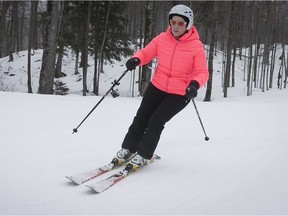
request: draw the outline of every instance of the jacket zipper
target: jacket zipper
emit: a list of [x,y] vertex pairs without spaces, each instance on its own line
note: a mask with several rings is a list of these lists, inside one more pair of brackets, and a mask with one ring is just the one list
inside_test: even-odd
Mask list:
[[166,86],[166,92],[168,90],[168,86],[169,80],[171,76],[172,67],[172,63],[176,48],[178,44],[179,40],[176,39],[176,44],[175,44],[173,52],[171,58],[170,63],[170,67],[167,81]]

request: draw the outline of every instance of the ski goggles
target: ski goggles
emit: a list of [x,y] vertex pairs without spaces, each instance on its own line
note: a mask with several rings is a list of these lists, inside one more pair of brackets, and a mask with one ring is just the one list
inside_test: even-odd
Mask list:
[[186,25],[186,22],[180,21],[177,22],[177,21],[170,19],[170,25],[174,26],[175,25],[177,24],[178,26],[182,27]]

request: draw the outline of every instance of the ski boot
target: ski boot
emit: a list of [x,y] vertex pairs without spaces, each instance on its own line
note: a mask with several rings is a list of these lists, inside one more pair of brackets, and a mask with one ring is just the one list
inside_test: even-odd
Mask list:
[[115,157],[113,158],[111,162],[114,166],[114,167],[119,166],[120,166],[124,163],[130,160],[131,158],[134,154],[129,151],[128,149],[123,149],[123,148],[121,149],[117,152]]
[[144,158],[140,155],[139,154],[135,154],[127,164],[125,168],[128,172],[134,171],[138,168],[145,165],[147,163],[147,159]]

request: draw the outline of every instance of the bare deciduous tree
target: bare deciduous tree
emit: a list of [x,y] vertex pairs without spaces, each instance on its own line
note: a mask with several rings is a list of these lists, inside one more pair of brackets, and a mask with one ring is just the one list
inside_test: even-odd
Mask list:
[[38,93],[41,94],[53,94],[53,89],[55,69],[55,65],[57,38],[57,27],[60,16],[60,2],[56,1],[48,1],[47,6],[47,11],[48,15],[47,16],[48,22],[45,31],[45,35],[43,49],[43,54],[40,75]]

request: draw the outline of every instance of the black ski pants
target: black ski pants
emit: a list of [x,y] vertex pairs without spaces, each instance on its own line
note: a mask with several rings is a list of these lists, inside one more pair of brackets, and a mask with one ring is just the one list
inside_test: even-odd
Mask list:
[[190,101],[186,97],[178,95],[166,93],[158,89],[151,83],[150,83],[147,88],[139,108],[132,122],[124,139],[122,144],[122,148],[129,149],[132,153],[136,152],[146,159],[150,159],[153,155],[159,141],[162,131],[164,128],[165,123],[169,121],[170,119],[187,106]]

